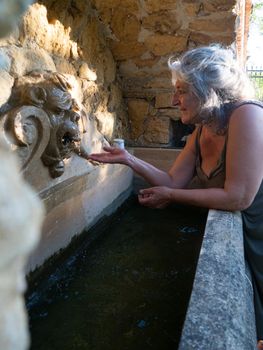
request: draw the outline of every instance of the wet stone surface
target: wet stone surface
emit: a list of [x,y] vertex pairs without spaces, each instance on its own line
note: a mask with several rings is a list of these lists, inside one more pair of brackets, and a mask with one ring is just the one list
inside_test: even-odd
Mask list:
[[81,349],[104,350],[177,349],[192,285],[196,266],[202,240],[207,213],[197,209],[178,207],[170,207],[164,210],[155,210],[142,207],[133,200],[133,206],[126,204],[108,221],[100,235],[90,243],[82,241],[81,247],[74,251],[70,251],[63,264],[56,265],[50,272],[29,282],[29,290],[27,294],[27,306],[29,313],[32,342],[31,349],[44,350],[66,350]]

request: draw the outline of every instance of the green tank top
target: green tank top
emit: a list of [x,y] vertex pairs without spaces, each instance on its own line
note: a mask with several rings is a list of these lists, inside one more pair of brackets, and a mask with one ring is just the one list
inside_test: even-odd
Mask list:
[[196,155],[195,173],[193,178],[190,182],[187,187],[191,189],[192,188],[204,188],[202,189],[211,188],[223,188],[225,180],[225,163],[226,155],[227,135],[226,140],[224,145],[223,150],[216,166],[209,175],[205,174],[201,166],[202,163],[200,145],[200,138],[202,130],[201,124],[198,128],[195,142],[196,150]]

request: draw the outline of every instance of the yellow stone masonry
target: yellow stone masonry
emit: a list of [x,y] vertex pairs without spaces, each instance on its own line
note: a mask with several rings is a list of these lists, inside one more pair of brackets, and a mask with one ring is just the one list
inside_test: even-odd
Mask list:
[[[217,42],[229,45],[237,40],[238,51],[242,57],[242,63],[246,54],[246,41],[248,21],[251,8],[251,1],[246,1],[246,7],[243,0],[127,0],[75,0],[73,6],[70,0],[44,0],[33,4],[24,16],[20,26],[3,44],[11,61],[11,67],[0,78],[7,82],[7,89],[3,97],[6,101],[10,91],[10,84],[16,76],[27,74],[30,69],[49,70],[74,75],[82,86],[83,104],[97,121],[99,129],[108,138],[125,137],[128,144],[135,145],[148,145],[157,144],[169,146],[171,144],[173,117],[168,102],[163,103],[164,97],[170,95],[172,87],[167,61],[171,55],[177,55],[191,47]],[[144,109],[151,110],[155,108],[155,117],[150,123]],[[163,128],[161,133],[156,132],[158,127]],[[149,130],[153,130],[154,136],[150,137]],[[145,124],[150,126],[145,134]],[[241,23],[246,23],[246,27],[241,28]],[[237,22],[237,15],[243,20]],[[166,114],[167,120],[162,120]],[[132,107],[137,104],[140,108]]]

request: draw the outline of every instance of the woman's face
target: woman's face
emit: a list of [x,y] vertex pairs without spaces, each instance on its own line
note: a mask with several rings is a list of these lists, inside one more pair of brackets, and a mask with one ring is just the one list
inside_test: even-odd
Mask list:
[[172,106],[176,106],[179,107],[181,114],[181,119],[182,123],[187,124],[194,124],[195,122],[194,120],[198,113],[200,108],[200,104],[199,100],[193,92],[189,89],[189,85],[181,81],[177,80],[175,85],[175,89],[172,100]]

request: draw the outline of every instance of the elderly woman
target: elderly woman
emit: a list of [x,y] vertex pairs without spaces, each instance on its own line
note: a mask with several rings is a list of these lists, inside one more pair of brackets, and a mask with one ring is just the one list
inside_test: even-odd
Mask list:
[[189,138],[186,145],[176,160],[168,173],[162,171],[130,154],[125,150],[105,146],[105,153],[93,154],[88,158],[101,162],[125,164],[147,180],[153,187],[141,190],[139,196],[139,200],[142,205],[155,208],[162,208],[170,203],[175,202],[209,208],[233,211],[241,211],[243,220],[245,249],[246,257],[252,272],[255,298],[255,305],[258,339],[263,339],[263,183],[263,163],[261,159],[263,152],[263,105],[250,99],[251,95],[250,83],[234,58],[231,50],[222,48],[218,44],[194,49],[184,53],[179,60],[169,60],[169,66],[172,72],[173,83],[175,87],[172,104],[180,109],[181,115],[181,121],[185,124],[196,124],[195,130]]

